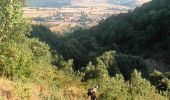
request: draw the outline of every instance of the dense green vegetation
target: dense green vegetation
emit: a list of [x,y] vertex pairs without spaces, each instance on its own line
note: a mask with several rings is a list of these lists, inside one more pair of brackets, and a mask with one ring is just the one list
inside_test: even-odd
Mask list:
[[[169,37],[169,17],[169,6],[170,2],[167,0],[154,0],[151,2],[142,6],[141,8],[137,8],[132,12],[125,14],[115,15],[102,22],[97,26],[90,29],[80,29],[73,32],[60,35],[53,33],[47,28],[43,26],[31,26],[29,20],[23,17],[21,9],[21,4],[20,0],[0,0],[0,57],[0,75],[6,78],[12,82],[13,88],[11,91],[14,95],[9,98],[16,100],[59,100],[82,99],[86,98],[87,87],[88,88],[95,85],[99,85],[98,98],[100,100],[164,100],[168,100],[170,96],[170,87],[169,72],[163,73],[156,71],[151,73],[145,61],[146,58],[150,58],[163,61],[168,67],[169,61],[169,50],[170,48],[168,44],[170,42]],[[41,41],[35,38],[33,37],[38,37]]]
[[[0,83],[3,84],[0,89],[0,99],[4,99],[23,100],[30,100],[28,99],[34,100],[38,99],[39,100],[46,99],[59,100],[72,97],[74,95],[80,98],[83,98],[83,93],[78,95],[71,93],[67,89],[67,87],[76,86],[83,91],[83,86],[81,86],[80,81],[78,81],[82,79],[78,78],[82,75],[75,74],[70,72],[69,74],[63,74],[65,70],[59,70],[51,64],[53,59],[51,54],[50,49],[46,44],[41,42],[37,39],[33,38],[28,38],[31,31],[31,25],[29,20],[23,17],[21,8],[22,4],[21,4],[20,0],[0,0],[0,23],[1,21],[0,30],[0,73],[2,80],[5,80],[6,78],[12,82],[5,83],[2,81]],[[56,61],[64,67],[65,66],[69,67],[72,62],[64,61],[65,60],[60,61]],[[9,91],[8,87],[14,87]],[[5,88],[3,88],[4,86],[5,84]]]
[[[92,27],[94,28],[84,30],[80,29],[71,34],[67,34],[67,32],[64,36],[55,36],[56,39],[52,39],[53,42],[44,39],[44,37],[48,38],[49,37],[54,38],[54,34],[48,31],[48,35],[45,35],[41,32],[34,34],[37,29],[38,30],[44,30],[43,26],[37,26],[35,31],[33,31],[33,36],[39,37],[41,41],[42,40],[46,42],[52,46],[56,50],[63,55],[64,59],[72,59],[73,57],[76,66],[79,70],[82,66],[86,66],[89,61],[93,61],[96,57],[109,50],[115,50],[119,53],[142,56],[144,59],[150,58],[158,60],[163,62],[167,65],[170,64],[169,59],[170,55],[169,54],[170,47],[169,43],[169,18],[170,14],[168,10],[169,10],[169,1],[163,0],[165,1],[153,0],[153,2],[148,3],[139,8],[136,8],[133,12],[129,10],[129,13],[125,14],[114,15],[106,20],[101,22],[98,26]],[[36,35],[39,34],[39,36]]]
[[[129,13],[125,14],[114,15],[107,19],[107,20],[100,22],[100,24],[90,29],[83,30],[83,29],[76,30],[73,34],[67,34],[63,37],[56,36],[56,41],[55,45],[52,45],[53,48],[62,54],[65,59],[71,59],[73,58],[77,67],[87,66],[86,65],[89,61],[93,61],[96,57],[109,50],[115,50],[119,53],[135,55],[141,56],[145,58],[150,58],[158,60],[163,62],[167,64],[168,65],[170,64],[169,59],[170,55],[169,52],[170,48],[169,35],[170,26],[169,20],[170,22],[169,15],[170,17],[169,6],[169,1],[167,0],[159,1],[161,0],[152,0],[154,1],[143,5],[142,7],[138,8],[137,8],[133,11],[129,11]],[[43,36],[39,36],[41,40],[41,38]]]

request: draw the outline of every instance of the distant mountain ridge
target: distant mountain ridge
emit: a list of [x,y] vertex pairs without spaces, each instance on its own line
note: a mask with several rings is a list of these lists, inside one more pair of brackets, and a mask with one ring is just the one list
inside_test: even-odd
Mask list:
[[131,6],[132,5],[137,6],[135,5],[140,5],[147,2],[152,1],[150,0],[108,0],[108,2],[113,4],[120,5]]
[[82,2],[86,3],[88,2],[95,3],[106,3],[118,5],[130,6],[134,5],[134,6],[143,4],[144,3],[149,1],[151,0],[27,0],[27,5],[30,7],[55,7],[64,6],[71,5],[73,1],[74,2],[78,2],[77,3],[79,2],[84,3]]
[[71,4],[71,0],[27,0],[27,5],[30,7],[57,7],[69,5]]
[[107,3],[115,3],[119,4],[128,3],[134,3],[141,4],[149,1],[151,0],[72,0],[70,1],[79,2],[94,2],[105,3],[109,2]]

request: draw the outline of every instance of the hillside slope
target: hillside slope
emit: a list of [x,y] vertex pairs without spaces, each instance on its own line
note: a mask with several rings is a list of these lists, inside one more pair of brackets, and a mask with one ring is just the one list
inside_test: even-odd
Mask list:
[[141,7],[129,12],[130,13],[124,14],[114,15],[106,20],[101,22],[100,23],[99,25],[87,30],[78,30],[71,34],[65,36],[65,37],[61,39],[57,39],[56,44],[59,44],[57,45],[53,45],[54,48],[64,56],[64,58],[68,59],[72,59],[72,57],[79,66],[83,66],[89,62],[87,61],[93,60],[96,56],[100,55],[104,52],[110,50],[115,50],[120,53],[136,55],[144,57],[146,59],[150,58],[153,59],[160,61],[166,65],[168,66],[170,63],[169,59],[170,55],[170,43],[169,45],[170,37],[170,11],[169,13],[170,7],[170,1],[168,0],[153,0],[152,2],[145,4]]
[[[103,39],[97,43],[97,38],[98,37],[94,38],[97,32],[100,33],[96,28],[88,30],[81,30],[77,31],[79,33],[80,39],[76,33],[72,34],[66,34],[56,38],[56,34],[52,34],[52,39],[49,33],[48,28],[42,27],[38,27],[34,28],[34,29],[38,35],[42,36],[44,41],[48,40],[48,45],[43,42],[40,42],[39,39],[33,38],[34,34],[30,35],[31,31],[31,25],[29,20],[23,17],[21,6],[21,0],[6,0],[0,3],[0,49],[0,99],[5,100],[83,100],[87,98],[87,89],[97,85],[99,87],[97,93],[97,99],[102,100],[111,100],[115,99],[120,100],[133,100],[137,99],[142,100],[169,100],[170,94],[170,73],[163,73],[156,71],[152,74],[148,75],[147,71],[143,58],[139,56],[128,55],[117,52],[108,48],[108,52],[107,49],[103,47],[98,48],[99,43],[103,41]],[[65,49],[66,54],[70,54],[75,57],[79,58],[79,56],[83,63],[82,55],[80,50],[84,51],[84,60],[94,59],[88,63],[86,67],[83,67],[79,70],[75,70],[77,66],[73,59],[65,60],[60,53]],[[54,50],[55,46],[61,46],[62,48]],[[95,50],[88,55],[87,56],[88,50]],[[87,32],[87,31],[92,33],[92,39],[90,33],[86,34],[81,34]],[[147,75],[147,78],[143,78],[144,75]],[[68,43],[66,44],[59,44],[61,43]],[[52,43],[49,42],[54,42],[54,46]],[[93,57],[88,59],[87,57]],[[91,31],[96,29],[96,31]],[[78,46],[80,48],[75,48]]]
[[[145,85],[139,91],[135,97],[140,98],[139,94],[149,94],[143,91],[148,85],[151,91],[150,83],[155,86],[157,90],[162,91],[167,91],[169,97],[170,89],[170,72],[169,74],[170,64],[169,58],[170,56],[170,19],[170,11],[169,13],[170,5],[170,0],[154,0],[150,2],[145,4],[141,7],[136,8],[134,11],[130,11],[125,14],[114,15],[107,19],[100,22],[99,25],[95,26],[90,29],[85,29],[81,28],[73,32],[67,33],[60,35],[53,33],[47,28],[43,26],[33,26],[31,37],[36,37],[45,42],[48,43],[51,48],[66,59],[71,59],[74,63],[73,69],[84,74],[82,81],[89,84],[100,84],[100,98],[106,98],[111,100],[117,97],[125,99],[129,98],[133,99],[133,97],[138,90],[138,86],[141,88],[140,84]],[[154,100],[160,100],[151,94],[148,97]],[[135,69],[141,72],[140,74],[134,74]],[[150,100],[142,96],[141,99]],[[141,79],[141,76],[148,79]],[[117,76],[117,74],[121,74],[121,76]],[[155,69],[160,70],[155,72]],[[123,97],[119,96],[123,94]],[[164,73],[158,72],[163,71]],[[54,64],[58,66],[55,62]],[[134,89],[133,84],[135,87]],[[150,82],[147,81],[150,80]]]

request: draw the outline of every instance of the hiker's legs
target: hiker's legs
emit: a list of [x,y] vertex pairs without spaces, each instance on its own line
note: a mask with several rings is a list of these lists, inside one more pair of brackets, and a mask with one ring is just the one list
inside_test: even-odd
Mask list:
[[91,100],[97,100],[96,96],[91,96]]
[[87,95],[88,96],[87,99],[88,100],[92,99],[91,98],[91,92],[88,92]]

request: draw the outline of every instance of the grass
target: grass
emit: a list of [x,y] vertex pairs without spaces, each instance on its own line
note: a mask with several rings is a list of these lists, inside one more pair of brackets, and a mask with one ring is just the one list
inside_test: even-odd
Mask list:
[[[54,73],[50,73],[52,72],[46,70],[47,73],[43,73],[43,76],[41,73],[41,76],[37,76],[37,77],[22,81],[23,80],[16,80],[18,79],[11,80],[4,77],[1,77],[0,80],[0,100],[1,100],[2,97],[2,100],[82,100],[85,98],[86,94],[85,85],[82,84],[76,77],[72,77],[72,75],[64,75],[62,71],[55,70],[55,72]],[[43,70],[39,70],[39,72],[41,71]],[[51,75],[51,77],[48,76]]]

